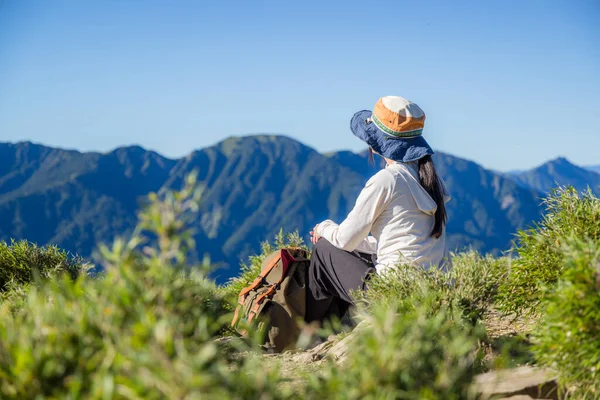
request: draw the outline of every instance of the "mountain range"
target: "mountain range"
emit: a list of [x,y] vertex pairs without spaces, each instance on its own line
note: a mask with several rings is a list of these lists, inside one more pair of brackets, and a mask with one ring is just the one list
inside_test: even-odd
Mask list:
[[580,191],[586,190],[589,186],[596,194],[600,194],[600,173],[595,171],[600,169],[596,167],[581,168],[571,163],[564,157],[560,157],[528,171],[519,171],[511,174],[516,183],[523,187],[532,188],[541,192],[545,192],[558,185],[564,186],[569,184]]
[[[270,239],[280,230],[305,234],[316,224],[327,217],[340,222],[353,206],[357,195],[366,181],[379,168],[369,164],[367,154],[344,151],[323,154],[286,136],[259,135],[229,138],[213,146],[198,150],[180,159],[170,159],[137,146],[119,148],[108,153],[82,152],[53,148],[27,142],[0,144],[0,240],[25,239],[42,244],[54,244],[89,258],[100,243],[132,231],[141,201],[149,192],[181,187],[184,176],[195,170],[204,189],[196,228],[198,251],[210,255],[212,261],[222,265],[215,277],[220,282],[238,274],[240,261],[259,250],[260,242]],[[448,204],[448,240],[452,249],[470,247],[485,252],[498,253],[509,248],[516,231],[533,223],[541,214],[540,197],[555,182],[573,185],[579,189],[588,184],[596,188],[600,185],[600,174],[574,165],[563,159],[553,160],[533,170],[510,174],[496,173],[470,161],[438,152],[433,158],[453,197]]]

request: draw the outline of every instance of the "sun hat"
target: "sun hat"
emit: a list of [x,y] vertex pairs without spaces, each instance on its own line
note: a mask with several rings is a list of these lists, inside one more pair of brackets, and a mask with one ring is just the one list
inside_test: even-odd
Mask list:
[[370,146],[374,151],[384,157],[395,161],[406,162],[415,161],[425,156],[435,154],[432,149],[422,136],[425,118],[425,113],[417,104],[398,96],[387,96],[379,99],[375,105],[373,111],[363,110],[355,113],[351,120],[350,125],[353,134]]

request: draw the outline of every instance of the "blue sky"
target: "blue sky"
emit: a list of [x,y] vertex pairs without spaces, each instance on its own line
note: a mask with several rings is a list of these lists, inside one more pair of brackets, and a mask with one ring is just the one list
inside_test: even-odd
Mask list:
[[365,146],[348,131],[349,119],[355,111],[372,107],[379,96],[393,94],[410,98],[428,114],[424,134],[435,149],[476,161],[491,169],[506,170],[531,167],[561,155],[580,165],[600,163],[600,1],[409,1],[228,2],[124,0],[116,1],[0,0],[0,142],[28,140],[66,148],[106,151],[122,145],[137,144],[175,158],[230,136],[257,133],[279,133],[291,136],[321,151],[341,149],[360,150]]

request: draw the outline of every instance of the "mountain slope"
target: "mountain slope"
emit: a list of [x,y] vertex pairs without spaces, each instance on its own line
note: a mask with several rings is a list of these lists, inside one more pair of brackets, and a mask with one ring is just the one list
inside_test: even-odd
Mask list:
[[139,198],[151,191],[159,189],[168,176],[174,162],[155,153],[146,151],[139,147],[121,148],[107,154],[85,153],[55,149],[28,143],[21,143],[14,145],[0,144],[0,151],[4,156],[0,172],[4,172],[0,177],[0,239],[23,238],[42,244],[53,243],[88,257],[99,243],[112,240],[115,236],[124,234],[131,230],[135,222]]
[[199,222],[203,235],[201,239],[220,247],[223,257],[233,264],[236,273],[237,261],[255,252],[260,242],[273,237],[279,230],[290,231],[297,229],[305,235],[315,223],[327,218],[341,219],[349,212],[363,183],[360,175],[344,168],[310,148],[289,138],[277,136],[259,136],[261,137],[230,138],[212,147],[195,152],[178,163],[174,168],[166,187],[179,187],[183,177],[194,169],[200,171],[199,179],[206,187],[200,207],[202,218]]
[[[88,258],[100,242],[108,242],[133,230],[141,199],[149,192],[181,187],[183,176],[197,170],[199,182],[204,186],[196,237],[199,252],[209,254],[214,262],[223,263],[224,268],[217,271],[219,282],[237,274],[239,262],[258,250],[260,242],[271,238],[281,229],[305,234],[318,222],[326,218],[341,221],[353,206],[357,195],[368,178],[378,170],[367,162],[367,153],[336,152],[325,156],[290,138],[279,136],[252,136],[225,140],[213,146],[196,151],[181,159],[172,160],[138,147],[127,147],[103,154],[62,150],[28,143],[0,143],[0,240],[22,237],[42,244],[53,243]],[[451,248],[471,246],[486,252],[506,249],[515,231],[539,218],[537,192],[519,187],[509,179],[482,168],[474,163],[439,153],[434,159],[453,196],[448,206],[450,218],[448,229]]]
[[520,186],[537,190],[541,192],[547,192],[558,185],[571,185],[576,189],[581,191],[585,190],[589,187],[596,193],[600,193],[600,174],[577,166],[571,163],[565,158],[561,157],[550,161],[542,165],[531,170],[513,174],[512,177]]

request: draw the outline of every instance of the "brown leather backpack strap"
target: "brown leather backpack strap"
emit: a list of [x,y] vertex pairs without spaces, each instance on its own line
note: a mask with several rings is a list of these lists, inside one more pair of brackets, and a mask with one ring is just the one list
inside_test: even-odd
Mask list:
[[239,317],[240,311],[242,307],[241,305],[238,305],[235,310],[233,318],[231,325],[231,327],[235,327],[236,324]]
[[[284,273],[276,284],[274,284],[266,291],[258,297],[254,305],[250,311],[247,321],[249,324],[251,321],[258,312],[263,301],[268,297],[272,296],[283,281],[287,275]],[[282,249],[282,254],[284,251],[288,258],[287,262],[295,261],[294,257],[290,253],[287,249]],[[286,262],[285,258],[281,257],[282,262]]]
[[274,258],[261,272],[259,276],[247,287],[241,290],[238,296],[239,298],[239,303],[242,304],[246,295],[251,291],[256,289],[261,284],[263,279],[277,264],[281,259],[281,253],[279,256]]
[[251,291],[256,289],[260,284],[262,280],[262,275],[259,275],[250,285],[242,289],[239,294],[238,297],[242,297],[249,293]]
[[257,298],[255,303],[248,314],[247,323],[250,323],[254,317],[255,317],[258,312],[263,301],[268,297],[275,293],[276,287],[280,284],[277,284],[273,285],[266,291]]

